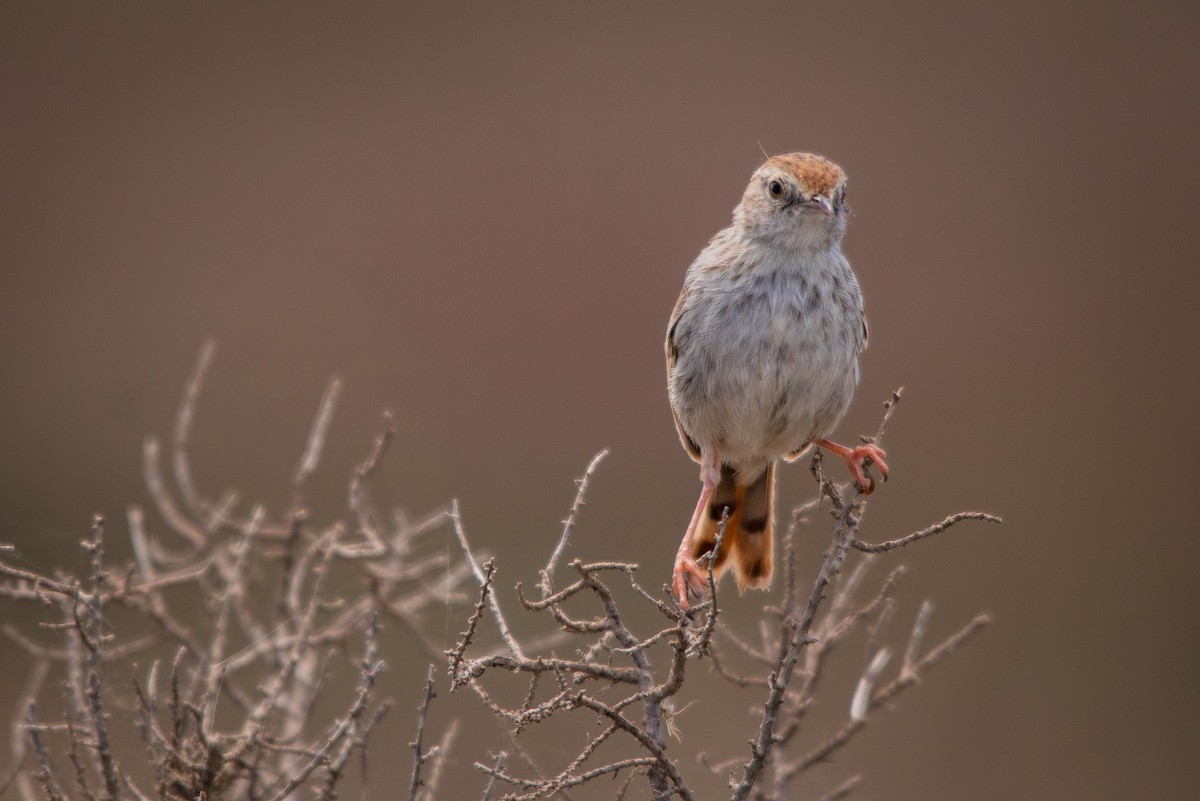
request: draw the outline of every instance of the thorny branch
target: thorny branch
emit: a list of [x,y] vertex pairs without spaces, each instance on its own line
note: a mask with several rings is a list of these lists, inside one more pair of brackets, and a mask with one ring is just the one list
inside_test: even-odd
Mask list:
[[[675,605],[649,595],[635,581],[637,566],[618,562],[569,563],[579,578],[557,588],[554,575],[576,526],[587,487],[606,452],[599,453],[587,467],[560,536],[539,579],[540,599],[527,598],[518,583],[518,597],[527,613],[549,614],[559,629],[576,640],[581,659],[563,659],[553,653],[538,655],[515,638],[495,592],[496,562],[474,569],[481,590],[475,610],[455,649],[448,652],[452,686],[470,685],[483,705],[518,734],[527,727],[583,714],[601,724],[559,773],[524,775],[502,768],[503,754],[494,765],[474,763],[489,779],[486,798],[497,780],[514,789],[503,798],[515,801],[549,797],[600,778],[629,774],[621,794],[635,775],[644,775],[654,798],[695,798],[696,786],[687,782],[676,760],[669,757],[664,732],[677,712],[672,698],[680,692],[690,661],[710,656],[718,675],[738,687],[765,689],[748,757],[712,763],[700,756],[715,774],[740,774],[730,780],[730,798],[778,801],[790,797],[789,786],[802,772],[844,746],[868,721],[870,711],[887,702],[960,646],[988,621],[982,614],[921,657],[919,648],[929,620],[928,606],[917,617],[898,677],[876,690],[891,652],[880,647],[864,669],[845,725],[809,751],[800,750],[803,717],[813,703],[828,656],[838,643],[857,631],[865,631],[872,642],[891,613],[902,566],[894,567],[872,598],[856,599],[874,552],[885,552],[946,530],[964,520],[1000,521],[992,514],[963,512],[908,537],[871,547],[858,538],[868,499],[826,478],[818,454],[812,466],[819,490],[817,499],[797,509],[784,543],[782,604],[766,607],[758,645],[721,622],[715,592],[689,618]],[[800,591],[805,581],[796,551],[797,530],[827,501],[834,525],[828,547],[806,594]],[[608,574],[620,575],[663,623],[644,632],[646,609],[638,616],[619,606]],[[506,706],[482,683],[489,673],[499,670],[493,683],[510,681],[513,674],[530,676],[529,689],[519,707]],[[488,611],[509,652],[472,658],[468,653]],[[709,641],[715,634],[759,667],[747,674],[735,673],[721,649]],[[901,395],[898,390],[886,404],[881,428],[868,441],[880,441]],[[869,552],[846,578],[838,579],[851,548]],[[856,775],[830,791],[825,798],[843,798],[862,782]],[[468,560],[474,564],[470,543],[459,518],[455,530]],[[590,616],[568,612],[566,606],[596,608]],[[640,706],[640,721],[628,713]]]
[[[570,763],[555,776],[524,777],[476,762],[481,771],[522,790],[504,797],[515,799],[545,798],[590,782],[602,776],[616,776],[623,771],[644,770],[655,797],[694,798],[674,761],[666,754],[665,707],[682,686],[688,651],[705,649],[713,627],[705,626],[698,631],[676,605],[654,602],[636,582],[636,566],[618,562],[585,563],[576,559],[568,565],[579,577],[561,589],[554,589],[557,566],[575,528],[588,484],[605,451],[595,456],[577,485],[577,493],[559,539],[539,579],[540,599],[528,599],[518,584],[518,597],[527,612],[549,614],[564,633],[590,638],[579,659],[563,659],[553,654],[530,658],[514,640],[493,587],[496,566],[491,562],[475,572],[481,588],[478,605],[456,647],[449,654],[452,686],[469,685],[487,708],[511,725],[515,735],[531,724],[545,723],[581,709],[606,723],[599,733],[589,737]],[[639,636],[626,620],[605,574],[623,575],[630,589],[652,603],[664,623],[655,633]],[[530,688],[521,707],[504,707],[480,682],[485,673],[496,668],[530,677]],[[508,652],[470,659],[466,656],[486,608],[508,647]],[[622,734],[626,744],[648,755],[613,759],[593,767],[584,767],[602,748]],[[588,598],[599,607],[594,617],[577,618],[566,610],[567,603]],[[648,652],[660,646],[669,647],[665,676],[656,673]],[[460,520],[455,528],[467,559],[476,562]],[[547,698],[538,693],[541,678],[548,678],[555,689]],[[711,617],[717,613],[712,601],[698,607]],[[626,710],[641,708],[640,720],[631,717]]]
[[[51,618],[41,625],[57,642],[10,624],[3,631],[36,660],[38,680],[24,696],[22,715],[13,721],[16,764],[9,782],[24,801],[45,797],[91,801],[216,798],[285,801],[311,786],[319,799],[331,801],[356,752],[365,768],[367,738],[390,706],[377,700],[378,644],[382,618],[399,622],[403,631],[420,634],[423,613],[465,600],[459,586],[467,574],[445,554],[425,546],[422,536],[451,521],[444,512],[411,526],[398,515],[394,526],[372,508],[365,485],[378,469],[395,431],[390,415],[365,460],[350,476],[348,495],[353,524],[314,525],[305,500],[306,484],[318,471],[342,383],[335,379],[326,389],[292,480],[293,506],[282,520],[272,521],[261,504],[240,512],[237,492],[227,491],[213,499],[197,486],[188,453],[197,403],[216,348],[207,341],[187,382],[172,437],[172,489],[160,468],[160,443],[151,437],[144,444],[145,483],[167,530],[153,533],[139,506],[127,510],[134,562],[117,566],[107,556],[107,524],[98,515],[82,548],[91,556],[87,575],[81,579],[20,568],[0,559],[0,598]],[[340,653],[362,641],[357,685],[340,714],[324,724],[317,703],[324,677]],[[129,764],[127,743],[119,751],[110,708],[129,706],[112,678],[133,673],[134,732],[141,740],[153,790],[139,788],[148,775],[142,764]],[[36,719],[48,665],[62,674],[66,701],[64,716],[49,721]],[[145,656],[149,671],[129,661]],[[166,658],[168,682],[160,682],[165,654]],[[66,774],[58,763],[63,756],[71,765]],[[0,558],[14,552],[3,545]]]
[[[134,563],[116,567],[105,555],[105,522],[98,516],[84,545],[91,558],[87,576],[49,575],[0,561],[0,599],[51,612],[44,626],[55,640],[7,624],[2,631],[38,665],[13,721],[13,766],[0,791],[15,788],[22,801],[89,801],[298,800],[307,787],[322,801],[333,801],[357,753],[365,790],[369,736],[391,706],[377,701],[381,620],[394,621],[413,643],[446,664],[451,692],[465,686],[505,731],[506,747],[477,762],[479,798],[521,801],[596,792],[621,800],[643,781],[652,799],[713,797],[690,772],[675,718],[702,693],[696,661],[710,660],[713,675],[753,702],[749,753],[698,761],[729,783],[729,798],[783,801],[798,778],[845,747],[881,707],[922,678],[989,622],[982,614],[925,652],[932,605],[921,605],[894,673],[886,634],[904,567],[896,564],[870,593],[867,575],[880,556],[970,521],[1000,522],[984,512],[960,512],[906,536],[872,545],[859,537],[868,498],[826,477],[818,453],[812,463],[818,497],[796,509],[782,541],[781,594],[749,630],[738,630],[725,619],[709,563],[711,594],[685,614],[670,593],[652,594],[638,583],[638,566],[624,561],[564,560],[578,532],[587,491],[608,451],[597,453],[577,482],[575,496],[531,598],[517,583],[518,616],[508,616],[497,588],[501,571],[526,568],[476,555],[456,502],[414,523],[378,515],[367,490],[396,435],[391,415],[347,483],[349,523],[314,524],[307,487],[318,469],[342,385],[336,378],[326,387],[291,482],[292,503],[279,520],[259,504],[244,505],[232,489],[212,498],[197,486],[188,453],[198,399],[216,350],[206,341],[186,386],[171,442],[171,489],[160,468],[160,444],[149,438],[144,447],[145,482],[170,535],[151,531],[139,506],[127,510]],[[805,725],[837,646],[856,636],[866,641],[867,653],[843,724],[827,733]],[[418,710],[408,800],[436,801],[458,723],[451,720],[436,745],[426,746],[436,683],[432,664]],[[148,766],[127,770],[129,750],[115,748],[111,709],[130,704],[115,695],[111,677],[119,666],[132,676],[133,720]],[[340,655],[359,651],[357,685],[333,720],[316,720],[324,678]],[[521,736],[531,728],[563,725],[585,738],[548,771]],[[465,626],[453,647],[444,651],[423,631],[423,612],[467,603]],[[827,548],[811,574],[799,555],[799,535],[824,510],[833,518]],[[51,665],[64,675],[65,712],[46,721],[36,717]],[[461,561],[425,545],[423,536],[446,525],[461,547]],[[826,800],[845,798],[862,782],[856,774],[826,792]],[[875,441],[880,441],[901,397],[897,391],[887,404]],[[142,631],[116,626],[112,609],[141,619]],[[538,637],[519,633],[540,621],[558,634]],[[204,614],[187,614],[184,605],[199,595]],[[469,597],[460,585],[473,576],[479,593]],[[145,656],[148,670],[129,662]]]
[[422,703],[419,709],[418,721],[416,738],[411,745],[414,750],[414,763],[409,792],[409,801],[417,801],[418,792],[423,784],[421,777],[421,767],[437,753],[436,747],[428,752],[424,751],[422,744],[428,711],[435,694],[434,689],[435,667],[430,665],[428,672]]

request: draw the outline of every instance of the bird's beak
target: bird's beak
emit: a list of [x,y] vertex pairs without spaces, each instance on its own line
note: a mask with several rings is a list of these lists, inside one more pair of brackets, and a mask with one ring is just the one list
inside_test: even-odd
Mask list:
[[810,208],[814,210],[819,211],[828,216],[833,216],[833,208],[830,199],[822,195],[818,194],[807,200],[801,202],[800,205],[805,208]]

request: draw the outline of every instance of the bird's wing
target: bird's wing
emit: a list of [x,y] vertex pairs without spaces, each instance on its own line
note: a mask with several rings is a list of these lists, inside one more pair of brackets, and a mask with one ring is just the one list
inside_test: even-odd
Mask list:
[[[689,295],[689,287],[685,284],[678,298],[670,318],[665,344],[665,352],[668,382],[669,386],[677,362],[679,351],[675,338],[676,328],[683,314],[685,303]],[[683,428],[677,412],[672,402],[672,413],[679,437],[685,449],[694,460],[699,462],[701,458],[700,448]]]

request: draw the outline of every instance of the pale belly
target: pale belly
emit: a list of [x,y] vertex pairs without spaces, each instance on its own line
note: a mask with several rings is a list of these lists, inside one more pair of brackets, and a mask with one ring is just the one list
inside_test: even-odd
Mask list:
[[721,461],[746,468],[785,456],[813,441],[830,435],[847,409],[859,377],[857,355],[861,322],[858,312],[835,302],[815,303],[798,288],[781,292],[776,286],[773,293],[729,291],[698,300],[695,308],[679,321],[686,330],[676,332],[676,341],[683,340],[670,383],[672,402],[684,431],[702,450],[715,449]]

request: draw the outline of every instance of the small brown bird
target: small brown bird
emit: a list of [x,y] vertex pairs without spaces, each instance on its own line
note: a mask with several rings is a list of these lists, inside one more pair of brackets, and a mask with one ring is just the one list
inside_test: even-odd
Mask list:
[[769,587],[773,569],[773,508],[776,461],[793,461],[817,444],[845,459],[858,486],[868,493],[874,486],[865,469],[869,459],[887,480],[886,453],[875,445],[845,446],[826,440],[846,412],[859,379],[858,353],[866,346],[867,332],[859,284],[840,248],[849,212],[845,199],[845,175],[841,168],[818,155],[795,153],[772,157],[755,171],[729,226],[716,235],[691,265],[671,317],[665,343],[669,398],[684,449],[701,465],[702,493],[675,560],[672,587],[682,607],[687,608],[689,590],[701,596],[708,581],[696,561],[712,550],[721,517],[728,514],[723,543],[712,567],[716,578],[730,561],[740,590]]

